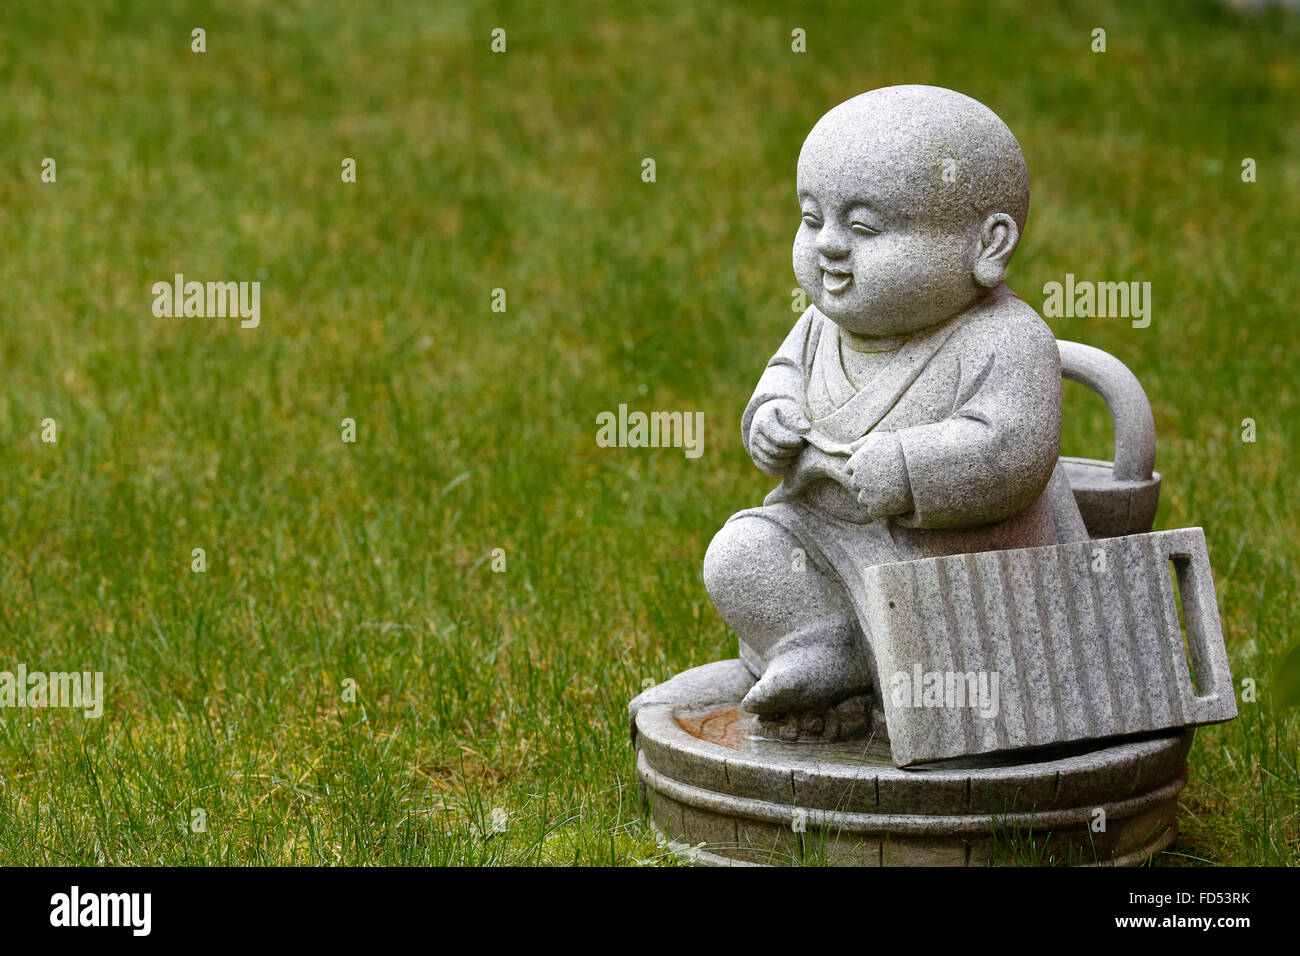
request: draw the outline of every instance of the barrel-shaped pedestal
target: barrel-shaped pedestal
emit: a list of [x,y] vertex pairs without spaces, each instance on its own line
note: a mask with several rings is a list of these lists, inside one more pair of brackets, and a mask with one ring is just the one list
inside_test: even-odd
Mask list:
[[1144,739],[1033,754],[969,759],[905,770],[892,766],[886,747],[860,742],[787,744],[750,738],[741,727],[736,704],[722,704],[690,711],[671,704],[648,704],[635,715],[637,770],[656,828],[684,854],[707,864],[966,865],[1033,863],[1052,865],[1131,865],[1172,844],[1177,828],[1177,795],[1184,784],[1192,732],[1185,730]]

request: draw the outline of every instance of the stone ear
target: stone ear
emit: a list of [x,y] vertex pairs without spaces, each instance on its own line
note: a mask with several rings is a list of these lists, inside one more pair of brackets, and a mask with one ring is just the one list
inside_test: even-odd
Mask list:
[[992,288],[1003,281],[1007,264],[1019,241],[1019,231],[1014,219],[1004,213],[996,213],[989,216],[981,226],[979,252],[972,269],[973,279],[982,286]]

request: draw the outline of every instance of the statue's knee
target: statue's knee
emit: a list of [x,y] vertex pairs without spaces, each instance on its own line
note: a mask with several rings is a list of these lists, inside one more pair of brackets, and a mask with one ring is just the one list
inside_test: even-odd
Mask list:
[[781,565],[782,538],[789,537],[779,528],[767,521],[758,518],[746,517],[729,522],[715,535],[705,555],[703,570],[705,586],[715,604],[734,602],[740,596],[770,587],[773,574]]
[[719,595],[729,593],[733,588],[736,569],[736,554],[731,527],[732,523],[723,526],[715,535],[706,551],[703,564],[703,577],[706,589],[716,604]]

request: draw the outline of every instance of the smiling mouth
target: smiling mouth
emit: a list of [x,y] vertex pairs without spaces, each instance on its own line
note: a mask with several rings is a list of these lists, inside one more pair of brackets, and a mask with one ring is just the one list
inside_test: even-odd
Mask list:
[[852,283],[853,277],[851,272],[834,272],[822,268],[822,284],[827,291],[833,294],[843,293]]

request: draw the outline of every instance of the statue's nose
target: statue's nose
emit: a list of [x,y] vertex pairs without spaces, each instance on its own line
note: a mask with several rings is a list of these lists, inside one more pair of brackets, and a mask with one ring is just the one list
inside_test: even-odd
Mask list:
[[816,248],[822,254],[831,258],[841,258],[847,254],[849,250],[846,232],[828,223],[819,231],[816,241]]

